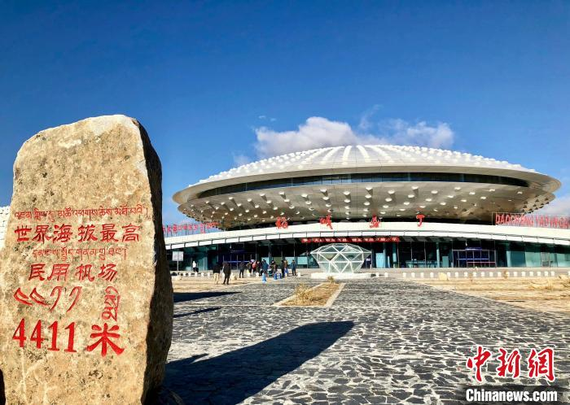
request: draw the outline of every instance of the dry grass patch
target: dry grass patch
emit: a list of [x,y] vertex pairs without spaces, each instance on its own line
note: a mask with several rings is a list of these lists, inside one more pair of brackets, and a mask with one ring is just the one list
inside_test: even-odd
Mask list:
[[560,276],[556,278],[516,278],[503,276],[503,278],[485,279],[470,278],[466,279],[452,279],[448,281],[432,280],[415,280],[437,288],[455,291],[469,295],[487,298],[517,306],[541,311],[563,313],[570,313],[570,279],[566,276]]
[[340,285],[330,277],[328,282],[324,283],[312,288],[302,283],[296,286],[294,295],[280,305],[287,306],[324,306],[332,295],[340,288]]

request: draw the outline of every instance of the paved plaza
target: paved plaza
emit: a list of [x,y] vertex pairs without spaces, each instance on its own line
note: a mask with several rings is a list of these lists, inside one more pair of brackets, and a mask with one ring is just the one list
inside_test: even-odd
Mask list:
[[[532,348],[541,349],[548,346],[555,348],[556,385],[567,389],[570,375],[570,317],[531,311],[484,299],[472,297],[400,280],[375,278],[364,281],[353,281],[346,284],[331,308],[304,308],[276,307],[272,305],[293,294],[298,279],[290,279],[265,285],[253,284],[231,287],[222,291],[175,293],[174,337],[167,366],[166,386],[189,404],[209,403],[214,404],[366,404],[397,403],[442,404],[461,403],[461,387],[474,382],[473,374],[465,366],[466,358],[474,355],[474,345],[483,345],[495,354],[500,346],[510,350],[519,348],[525,358]],[[537,380],[500,378],[495,372],[498,362],[493,360],[483,374],[486,385],[537,385]],[[546,380],[538,380],[539,385],[546,385]],[[526,372],[524,360],[520,367]]]

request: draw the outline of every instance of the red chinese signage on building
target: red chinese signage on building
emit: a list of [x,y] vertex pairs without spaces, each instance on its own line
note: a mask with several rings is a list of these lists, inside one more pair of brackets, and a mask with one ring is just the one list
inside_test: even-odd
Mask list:
[[370,223],[370,228],[379,228],[381,223],[380,219],[378,219],[376,215],[374,215]]
[[422,226],[424,218],[425,218],[425,215],[423,214],[418,214],[417,213],[416,218],[418,221],[418,222],[417,226],[420,227]]
[[508,226],[531,227],[562,229],[570,229],[570,217],[529,214],[515,213],[494,213],[494,224],[497,225]]
[[275,224],[278,229],[287,229],[288,227],[288,222],[286,217],[277,217]]
[[330,214],[325,217],[321,217],[319,220],[320,224],[323,225],[327,226],[328,228],[333,229],[332,224],[331,216]]
[[312,238],[302,238],[301,241],[303,243],[377,243],[400,242],[400,238],[396,236],[392,236],[388,237],[334,237]]
[[163,229],[164,235],[170,237],[177,236],[181,236],[191,234],[195,234],[199,233],[202,234],[218,230],[218,222],[209,222],[207,223],[193,223],[183,224],[163,225]]

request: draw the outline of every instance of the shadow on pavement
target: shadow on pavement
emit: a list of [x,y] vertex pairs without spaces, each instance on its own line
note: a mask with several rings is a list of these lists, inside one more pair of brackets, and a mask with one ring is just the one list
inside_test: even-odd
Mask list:
[[199,309],[194,311],[176,314],[173,315],[173,318],[179,318],[187,316],[210,312],[219,310],[222,307],[210,307],[212,308],[207,308]]
[[186,302],[191,301],[208,298],[217,297],[234,294],[238,294],[239,292],[215,291],[208,292],[197,292],[175,293],[173,294],[174,298],[174,303]]
[[354,325],[350,320],[341,322],[323,322],[304,325],[271,339],[209,359],[195,362],[197,356],[171,362],[166,365],[166,373],[165,386],[181,397],[187,405],[194,404],[236,404],[259,392],[282,376],[294,370],[307,361],[317,356],[350,331]]

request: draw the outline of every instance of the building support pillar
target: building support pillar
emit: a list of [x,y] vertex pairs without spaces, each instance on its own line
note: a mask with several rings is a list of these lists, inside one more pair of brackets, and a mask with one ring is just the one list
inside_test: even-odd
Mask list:
[[397,253],[398,245],[396,242],[393,242],[392,247],[393,245],[392,256],[392,267],[394,267],[394,268],[398,266],[398,257]]
[[507,242],[506,247],[506,255],[507,267],[512,267],[512,260],[511,253],[510,244],[511,243]]
[[439,268],[441,267],[440,252],[440,247],[439,242],[436,242],[436,267]]

